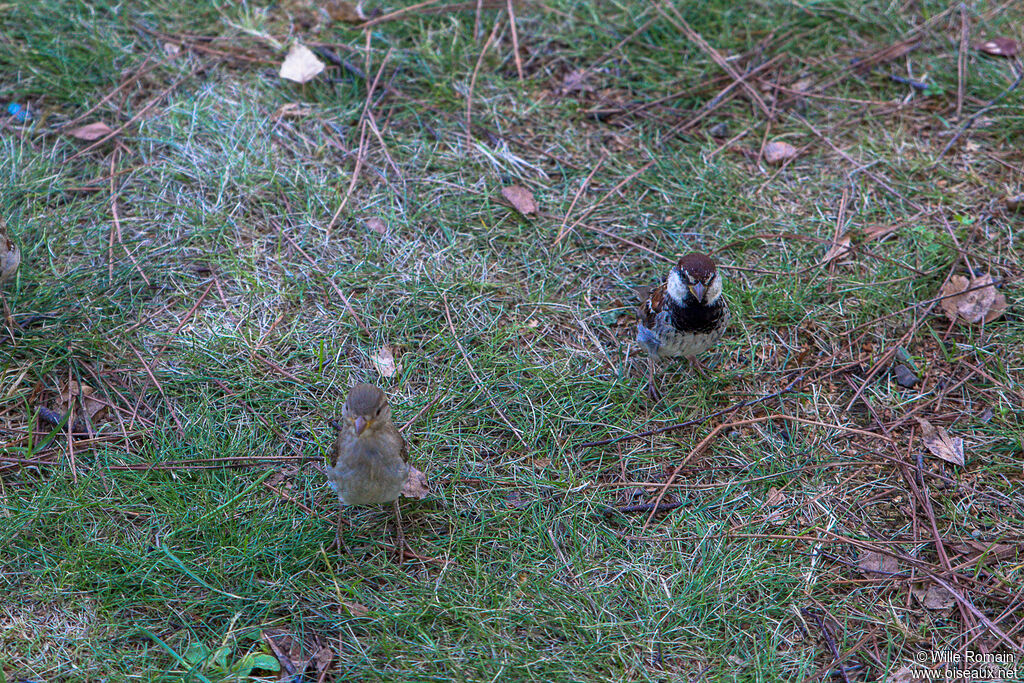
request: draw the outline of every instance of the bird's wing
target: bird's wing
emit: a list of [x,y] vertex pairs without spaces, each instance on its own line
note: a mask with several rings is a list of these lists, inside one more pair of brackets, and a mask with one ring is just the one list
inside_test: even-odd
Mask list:
[[667,284],[662,284],[651,291],[648,297],[641,306],[638,312],[641,321],[646,327],[650,328],[654,327],[657,315],[663,310],[666,304],[667,294]]

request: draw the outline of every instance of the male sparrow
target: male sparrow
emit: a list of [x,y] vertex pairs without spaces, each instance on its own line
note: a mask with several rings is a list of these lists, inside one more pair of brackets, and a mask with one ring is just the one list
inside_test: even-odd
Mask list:
[[722,280],[713,261],[706,255],[694,252],[683,256],[669,272],[667,281],[654,289],[639,310],[637,340],[649,353],[648,393],[655,399],[658,395],[654,382],[655,361],[663,357],[685,356],[697,371],[702,372],[695,356],[713,347],[720,340],[729,321],[729,311],[722,293]]
[[[398,498],[409,476],[410,467],[407,462],[407,444],[391,420],[391,410],[382,389],[369,384],[356,384],[350,391],[342,411],[342,420],[337,426],[337,441],[327,474],[329,484],[336,493],[342,505],[361,505],[394,502],[397,528],[397,548],[400,559],[405,548],[398,505]],[[336,545],[343,547],[340,532],[344,517],[340,510],[336,532]]]

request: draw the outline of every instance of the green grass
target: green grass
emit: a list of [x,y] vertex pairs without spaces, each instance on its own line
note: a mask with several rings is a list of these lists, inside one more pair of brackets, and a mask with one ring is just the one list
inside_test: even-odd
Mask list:
[[[1019,543],[1023,537],[1021,388],[1020,221],[1001,201],[1020,188],[1021,90],[986,111],[945,157],[938,156],[957,128],[959,8],[936,2],[707,3],[679,8],[680,16],[741,72],[777,57],[752,83],[773,113],[771,122],[740,87],[686,134],[673,133],[733,81],[653,3],[547,3],[516,6],[525,81],[519,82],[505,10],[475,12],[416,13],[372,27],[368,67],[364,31],[335,23],[310,26],[290,3],[261,7],[211,2],[65,3],[49,1],[0,7],[0,100],[29,103],[36,117],[26,126],[4,118],[0,144],[0,209],[24,262],[0,297],[0,668],[7,680],[276,680],[266,633],[297,661],[323,651],[326,680],[747,681],[840,680],[817,614],[842,653],[850,680],[883,680],[923,650],[1009,651],[991,633],[974,642],[959,609],[925,610],[908,591],[927,582],[921,570],[872,582],[857,569],[857,544],[816,540],[831,534],[899,551],[943,572],[926,511],[894,459],[912,466],[922,447],[915,415],[966,439],[967,466],[957,469],[924,453],[926,491],[953,567],[975,556],[960,543]],[[329,551],[337,505],[316,466],[332,443],[327,423],[355,381],[380,382],[407,433],[414,463],[431,477],[431,496],[402,504],[408,543],[423,559],[394,564],[389,510],[352,509],[348,556]],[[670,363],[663,402],[647,401],[634,327],[635,289],[660,281],[671,257],[692,249],[711,251],[723,266],[734,321],[705,381]],[[1004,281],[1008,312],[982,329],[906,307],[934,298],[950,269],[965,272],[960,254]],[[956,579],[972,604],[1019,643],[1024,612],[1011,598],[1023,578],[1020,554],[962,568]],[[40,407],[55,409],[68,378],[91,386],[113,409],[94,423],[97,439],[69,438],[36,417]],[[780,420],[725,427],[681,472],[664,500],[683,505],[657,517],[608,510],[653,499],[683,458],[719,424],[768,414],[794,416],[886,437]],[[1013,82],[1012,62],[968,50],[963,115],[975,114]],[[356,69],[331,68],[305,86],[278,79],[276,67],[291,39],[326,45]],[[798,370],[807,375],[796,391],[691,428],[591,449],[580,444],[695,418],[783,388]],[[86,144],[59,131],[141,70],[145,72],[79,123],[126,124],[159,96],[113,143],[74,157]],[[986,1],[968,9],[970,44],[997,34],[1021,39],[1021,10]],[[915,359],[924,380],[914,391],[896,386],[888,365],[850,406],[869,369],[899,344]],[[385,146],[368,130],[358,183],[333,227],[359,154],[368,81],[385,64],[371,109]],[[854,257],[822,268],[844,191]],[[525,219],[499,201],[501,186],[528,186],[545,215]],[[917,49],[865,73],[849,65],[915,34]],[[761,141],[782,139],[803,151],[782,169],[759,160]],[[401,372],[382,380],[369,359],[384,344],[394,348]],[[563,91],[567,75],[585,68],[587,89]],[[888,79],[892,73],[931,84],[928,95]],[[588,216],[556,246],[562,220],[579,192],[568,224]],[[467,145],[466,100],[474,70],[471,144]],[[898,226],[884,241],[866,238],[875,225]],[[302,103],[301,116],[274,116],[285,103]],[[346,295],[369,333],[349,313],[336,291]],[[499,39],[479,57],[496,19]],[[167,41],[183,45],[176,59],[164,55]],[[726,123],[730,145],[708,131]],[[804,78],[809,96],[786,96]]]

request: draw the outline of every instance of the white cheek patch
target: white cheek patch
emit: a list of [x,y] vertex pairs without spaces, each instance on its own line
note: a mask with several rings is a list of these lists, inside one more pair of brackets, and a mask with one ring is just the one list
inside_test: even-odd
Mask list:
[[667,282],[667,293],[675,302],[681,302],[685,300],[687,295],[687,289],[683,281],[681,274],[677,268],[671,268]]
[[713,303],[721,296],[723,287],[722,284],[722,280],[720,276],[716,275],[710,284],[704,300],[709,304]]

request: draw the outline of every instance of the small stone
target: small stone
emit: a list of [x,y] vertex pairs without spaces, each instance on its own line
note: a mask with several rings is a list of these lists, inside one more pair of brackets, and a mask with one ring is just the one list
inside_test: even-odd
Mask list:
[[727,122],[721,122],[711,127],[708,131],[711,136],[715,138],[724,138],[728,137],[729,131]]
[[918,376],[905,365],[901,364],[897,364],[894,368],[894,372],[897,384],[905,388],[911,389],[917,386],[920,382]]
[[1016,195],[1012,195],[1005,198],[1004,202],[1008,210],[1018,212],[1024,208],[1024,194],[1020,194]]

